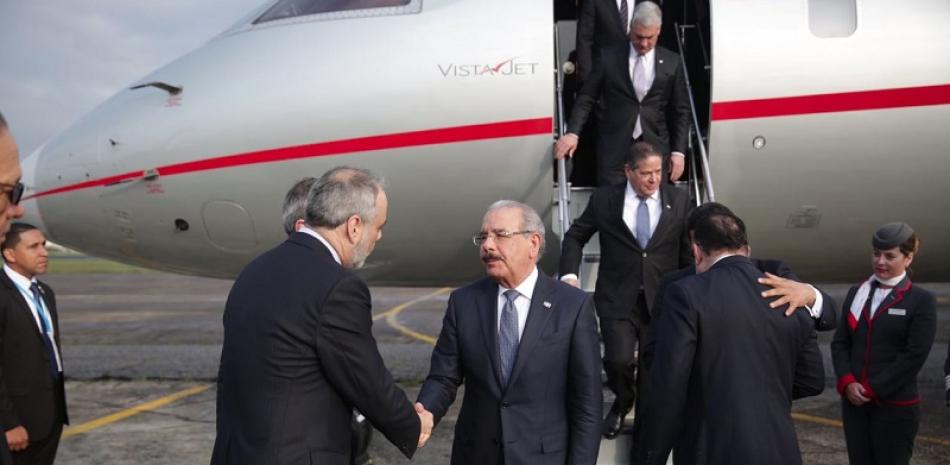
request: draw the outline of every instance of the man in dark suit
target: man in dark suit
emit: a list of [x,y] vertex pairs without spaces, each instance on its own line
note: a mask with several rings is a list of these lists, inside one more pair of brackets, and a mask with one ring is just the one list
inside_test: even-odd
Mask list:
[[[306,226],[306,209],[310,191],[317,179],[313,177],[305,177],[293,185],[286,193],[282,210],[282,222],[285,233],[289,236]],[[351,465],[364,465],[372,462],[368,450],[372,436],[372,426],[364,416],[354,409],[352,423]]]
[[638,341],[649,323],[649,310],[662,275],[686,265],[691,260],[685,225],[690,209],[688,196],[683,192],[661,181],[662,156],[648,143],[638,142],[630,148],[625,166],[626,182],[596,189],[584,211],[574,222],[563,239],[560,263],[560,279],[578,287],[577,274],[582,258],[583,248],[593,234],[599,232],[601,255],[594,298],[604,344],[604,364],[610,388],[616,396],[614,403],[604,422],[604,433],[610,439],[618,434],[624,417],[634,405],[635,395],[636,350]]
[[432,355],[430,372],[419,394],[417,409],[431,411],[437,421],[444,417],[463,381],[466,385],[465,395],[456,426],[451,461],[452,465],[521,465],[550,464],[594,465],[598,454],[602,404],[597,333],[592,300],[584,293],[539,273],[536,263],[544,251],[544,224],[533,209],[516,201],[500,201],[492,205],[484,217],[481,232],[474,237],[489,277],[452,292],[439,338]]
[[[23,206],[19,206],[19,201],[25,188],[20,181],[21,172],[17,145],[1,112],[0,114],[0,243],[2,243],[10,225],[11,220],[22,216],[24,212]],[[0,435],[0,465],[12,464],[13,460],[7,443],[5,435]]]
[[640,454],[641,464],[663,465],[675,444],[685,444],[677,450],[676,464],[726,464],[745,463],[800,464],[801,458],[790,412],[792,399],[819,394],[824,389],[824,371],[812,319],[804,312],[796,312],[790,317],[771,309],[761,294],[766,288],[756,282],[762,275],[746,256],[748,244],[741,219],[732,214],[705,215],[697,220],[692,246],[697,274],[672,282],[664,296],[663,310],[656,322],[656,351],[650,379],[650,399],[646,407]]
[[570,115],[567,133],[556,142],[555,153],[556,158],[572,156],[577,146],[580,132],[599,99],[603,100],[604,109],[598,124],[597,147],[598,186],[611,185],[623,179],[623,163],[625,155],[632,142],[642,140],[651,143],[663,154],[669,167],[669,176],[672,181],[678,180],[684,170],[690,118],[689,98],[685,82],[685,73],[677,54],[667,49],[656,46],[663,17],[658,6],[650,1],[636,5],[630,27],[629,42],[618,49],[603,49],[590,77],[581,89]]
[[600,52],[605,49],[614,52],[625,49],[629,42],[628,31],[635,5],[635,0],[581,0],[577,23],[576,44],[577,74],[579,82],[581,86],[590,79],[594,68],[594,63],[600,61]]
[[[753,265],[765,275],[757,281],[770,288],[762,292],[762,297],[771,299],[769,303],[770,308],[783,310],[786,316],[791,316],[797,311],[803,311],[812,317],[816,331],[827,331],[835,328],[837,319],[836,303],[830,295],[806,283],[801,282],[798,276],[783,261],[775,260],[749,258]],[[651,319],[655,322],[663,311],[663,297],[670,284],[688,276],[696,275],[696,267],[691,265],[667,274],[662,278],[651,313]],[[691,238],[699,217],[714,214],[732,214],[731,210],[720,203],[705,203],[693,210],[686,222],[688,234]],[[638,369],[641,373],[650,373],[656,341],[652,327],[641,341],[640,361]],[[649,386],[642,385],[637,400],[638,412],[643,412],[643,406],[650,401]],[[636,439],[643,431],[643,415],[638,415],[635,419],[633,435]],[[632,457],[639,457],[636,447],[640,442],[635,440]],[[674,445],[674,458],[678,456],[681,445]],[[686,443],[686,448],[693,448],[692,444]]]
[[365,170],[343,167],[326,172],[312,187],[307,205],[306,225],[282,244],[255,259],[241,272],[230,293],[224,313],[225,336],[219,373],[217,433],[211,464],[272,463],[350,464],[352,407],[356,407],[408,458],[431,431],[431,416],[417,414],[384,365],[371,332],[371,298],[366,284],[349,270],[361,266],[381,236],[388,206],[380,179]]
[[5,263],[0,278],[0,348],[2,355],[0,370],[0,416],[14,464],[53,464],[64,424],[68,424],[55,296],[50,286],[37,280],[36,276],[46,272],[48,261],[45,236],[34,226],[22,223],[13,223],[0,246]]

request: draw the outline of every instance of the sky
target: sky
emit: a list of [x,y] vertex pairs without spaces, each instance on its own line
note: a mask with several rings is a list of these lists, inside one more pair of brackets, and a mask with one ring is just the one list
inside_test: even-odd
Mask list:
[[120,90],[159,67],[200,46],[267,1],[260,0],[0,0],[0,109],[17,141],[22,158]]

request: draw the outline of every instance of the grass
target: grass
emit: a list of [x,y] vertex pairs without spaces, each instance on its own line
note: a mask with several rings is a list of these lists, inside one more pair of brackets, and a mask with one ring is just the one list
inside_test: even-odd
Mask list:
[[76,254],[67,254],[51,253],[49,259],[48,274],[75,274],[90,273],[113,274],[129,274],[154,273],[155,271],[131,265],[121,263],[99,258]]

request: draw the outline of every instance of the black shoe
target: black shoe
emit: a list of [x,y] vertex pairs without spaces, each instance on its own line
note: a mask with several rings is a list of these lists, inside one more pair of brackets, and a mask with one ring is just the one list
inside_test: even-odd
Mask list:
[[629,410],[625,410],[623,413],[618,413],[613,409],[611,409],[604,420],[603,429],[603,436],[608,439],[615,439],[619,434],[623,424],[624,419]]

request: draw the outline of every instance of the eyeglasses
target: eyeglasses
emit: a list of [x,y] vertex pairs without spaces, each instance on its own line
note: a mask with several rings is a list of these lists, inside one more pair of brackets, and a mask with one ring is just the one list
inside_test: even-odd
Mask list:
[[512,232],[501,230],[502,231],[483,232],[477,233],[472,237],[474,246],[479,246],[490,238],[497,242],[506,240],[516,235],[529,234],[536,232],[531,230],[516,231]]
[[18,182],[15,184],[0,183],[0,187],[3,187],[3,190],[7,195],[12,205],[18,205],[19,201],[20,201],[25,188],[24,184],[22,182]]

